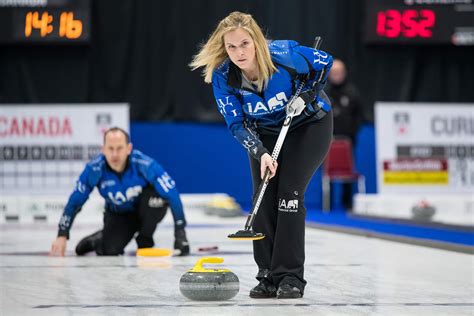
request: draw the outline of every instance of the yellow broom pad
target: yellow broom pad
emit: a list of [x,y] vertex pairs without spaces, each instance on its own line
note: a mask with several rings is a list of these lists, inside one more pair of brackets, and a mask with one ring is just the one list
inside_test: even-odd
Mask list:
[[171,249],[163,248],[139,248],[141,249],[137,249],[136,256],[147,257],[155,257],[170,256],[173,254],[172,253]]

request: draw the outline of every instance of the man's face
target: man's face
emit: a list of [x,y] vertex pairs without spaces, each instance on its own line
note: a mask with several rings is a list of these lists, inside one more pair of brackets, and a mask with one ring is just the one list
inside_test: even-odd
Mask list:
[[104,144],[102,150],[107,162],[112,169],[117,172],[122,172],[125,168],[128,157],[132,150],[132,144],[130,143],[127,144],[125,135],[120,131],[114,131],[107,133]]
[[346,77],[346,70],[345,66],[343,62],[337,59],[333,61],[333,65],[330,71],[329,76],[329,81],[331,84],[338,85],[342,84],[345,81]]

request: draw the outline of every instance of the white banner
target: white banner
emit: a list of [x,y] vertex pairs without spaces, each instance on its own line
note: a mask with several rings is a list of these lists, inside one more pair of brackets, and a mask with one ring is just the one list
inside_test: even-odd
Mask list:
[[378,102],[375,107],[378,184],[378,193],[465,193],[472,194],[474,190],[474,104],[396,103]]
[[[11,196],[0,195],[0,225],[6,223],[17,224],[46,223],[57,224],[62,214],[68,199],[69,194],[56,194],[36,196],[15,194]],[[214,193],[210,194],[180,194],[188,218],[192,214],[201,214],[197,216],[202,217],[204,212],[214,210],[223,204],[221,213],[230,214],[235,214],[224,205],[221,201],[227,201],[234,199],[226,193]],[[99,224],[103,222],[103,216],[105,200],[99,194],[98,190],[94,190],[89,198],[74,221],[74,227],[78,224]],[[165,222],[166,222],[174,225],[172,216],[167,215]],[[198,217],[194,216],[195,220]]]
[[433,222],[462,226],[474,226],[474,196],[466,194],[437,194],[433,193],[391,194],[356,194],[354,198],[354,214],[401,219],[408,219],[426,223]]
[[26,105],[0,105],[0,196],[32,194],[38,195],[59,194],[68,194],[72,191],[75,181],[84,168],[85,163],[100,152],[103,139],[103,132],[114,125],[129,132],[129,106],[125,104],[98,104]]

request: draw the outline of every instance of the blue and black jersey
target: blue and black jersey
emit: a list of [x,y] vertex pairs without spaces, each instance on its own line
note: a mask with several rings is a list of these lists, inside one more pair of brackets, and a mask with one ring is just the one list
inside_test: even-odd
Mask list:
[[[269,48],[271,57],[277,69],[261,92],[249,89],[242,82],[242,77],[240,69],[228,59],[214,71],[212,80],[214,95],[220,112],[223,116],[231,133],[248,151],[253,157],[259,160],[263,153],[268,152],[263,146],[257,135],[262,134],[277,134],[280,130],[286,115],[286,108],[287,104],[301,80],[305,80],[304,91],[316,88],[319,92],[323,88],[332,65],[332,57],[325,52],[300,45],[296,41],[283,40],[269,42]],[[318,119],[314,114],[320,109],[331,111],[329,102],[316,94],[315,99],[309,102],[303,114],[293,118],[291,130],[307,122],[314,121]],[[316,87],[312,86],[319,78],[320,80]]]
[[139,200],[138,198],[144,188],[151,185],[162,198],[168,201],[173,215],[174,221],[176,226],[184,227],[186,223],[182,203],[174,181],[169,175],[156,161],[137,150],[133,150],[128,159],[126,168],[121,174],[114,171],[109,167],[103,154],[88,163],[76,182],[76,186],[67,203],[59,224],[59,236],[69,236],[69,231],[75,217],[89,197],[90,194],[96,186],[101,196],[105,199],[105,212],[123,213],[136,212]]

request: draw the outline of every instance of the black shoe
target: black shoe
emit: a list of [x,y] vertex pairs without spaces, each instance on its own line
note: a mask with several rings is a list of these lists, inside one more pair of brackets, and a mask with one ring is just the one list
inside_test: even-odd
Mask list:
[[301,298],[303,295],[299,288],[289,284],[281,284],[278,289],[276,296],[279,299],[284,299]]
[[102,230],[99,231],[82,239],[77,245],[75,250],[77,255],[80,256],[84,255],[87,253],[95,250],[97,242],[101,240],[102,238]]
[[276,297],[276,288],[271,282],[266,279],[263,279],[259,284],[252,289],[250,291],[249,296],[252,298],[271,298]]
[[181,256],[185,256],[189,254],[190,250],[189,243],[186,237],[186,234],[184,229],[179,229],[175,230],[175,236],[174,249],[178,251],[177,255]]

